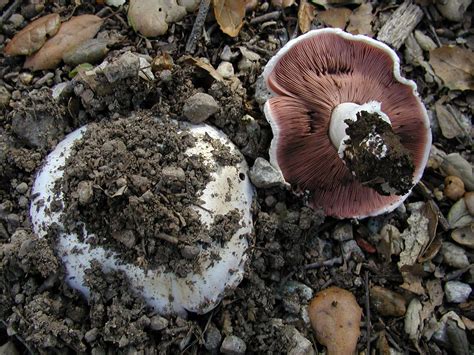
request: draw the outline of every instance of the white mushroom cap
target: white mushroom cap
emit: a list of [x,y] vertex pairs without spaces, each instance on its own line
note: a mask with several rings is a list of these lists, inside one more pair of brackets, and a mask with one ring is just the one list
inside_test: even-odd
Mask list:
[[327,214],[339,218],[362,218],[392,211],[406,199],[409,194],[384,196],[357,181],[338,155],[338,148],[334,146],[329,136],[332,113],[339,105],[347,103],[365,105],[374,102],[380,104],[380,113],[388,116],[395,134],[399,136],[402,145],[410,152],[415,168],[413,179],[414,184],[420,180],[428,159],[432,139],[428,115],[416,91],[416,83],[401,76],[399,60],[395,52],[383,43],[362,35],[353,35],[338,29],[327,28],[309,32],[289,42],[268,62],[263,73],[267,88],[275,95],[267,101],[264,109],[266,117],[271,125],[274,135],[270,150],[270,162],[281,171],[285,181],[297,189],[310,192],[312,207],[322,207]]
[[[189,155],[200,155],[205,163],[218,167],[210,176],[214,179],[209,182],[200,197],[204,201],[203,208],[194,207],[201,217],[201,223],[209,226],[217,214],[224,214],[237,208],[242,217],[240,229],[224,244],[214,243],[202,250],[199,259],[202,264],[201,273],[189,273],[185,278],[178,278],[173,272],[163,272],[164,267],[146,270],[133,264],[125,263],[117,253],[103,247],[89,244],[88,239],[92,236],[84,229],[84,238],[79,241],[78,234],[59,232],[57,250],[66,268],[66,280],[71,287],[81,292],[88,299],[91,291],[85,284],[85,270],[91,267],[91,262],[97,260],[105,271],[123,271],[136,292],[142,295],[148,304],[161,314],[178,314],[184,317],[188,311],[203,314],[214,308],[222,298],[226,290],[236,287],[242,281],[248,243],[247,238],[253,231],[251,208],[254,191],[248,177],[248,167],[241,154],[225,134],[208,125],[188,125],[190,132],[196,139],[196,145],[185,152]],[[62,210],[50,211],[52,201],[59,198],[64,204],[62,192],[58,198],[53,191],[55,183],[63,176],[63,168],[75,141],[81,139],[87,129],[87,125],[69,134],[48,156],[33,185],[32,193],[35,197],[31,205],[30,213],[35,233],[41,237],[45,236],[50,226],[55,223],[62,227],[61,218]],[[213,158],[212,153],[214,149],[208,137],[213,141],[219,141],[237,156],[242,158],[240,163],[235,166],[221,166]],[[203,257],[212,253],[219,255],[219,260]]]

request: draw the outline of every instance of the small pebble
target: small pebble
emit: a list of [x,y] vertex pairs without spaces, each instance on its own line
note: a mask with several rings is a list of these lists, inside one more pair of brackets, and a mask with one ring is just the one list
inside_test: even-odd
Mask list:
[[20,81],[25,85],[27,85],[31,84],[32,81],[34,76],[30,73],[25,72],[21,73],[20,72],[19,77]]
[[444,1],[437,1],[436,6],[440,13],[446,18],[451,21],[459,22],[462,21],[464,14],[469,6],[472,0],[446,0]]
[[[284,331],[286,338],[290,340],[286,353],[292,355],[314,355],[315,353],[313,346],[311,341],[306,338],[293,326],[285,326]],[[283,348],[279,350],[284,350]]]
[[228,335],[230,336],[226,336],[220,348],[220,351],[225,354],[237,355],[241,355],[245,354],[246,350],[246,345],[244,341],[240,338],[236,336],[232,335]]
[[[4,344],[0,346],[0,354],[5,355],[19,355],[20,353],[15,345],[13,341],[9,341]],[[22,348],[22,352],[23,354],[23,350]]]
[[173,77],[171,70],[164,69],[166,70],[161,71],[159,75],[160,80],[164,82],[164,83],[168,83],[172,81]]
[[267,207],[272,207],[277,203],[277,199],[272,195],[265,197],[265,203]]
[[448,242],[443,242],[441,250],[441,254],[443,257],[443,262],[448,265],[455,268],[461,269],[469,266],[470,264],[468,258],[464,249],[452,243]]
[[470,224],[464,227],[458,228],[452,231],[451,234],[451,238],[459,244],[463,246],[468,247],[472,249],[474,248],[474,223],[470,223]]
[[276,169],[266,160],[260,157],[255,160],[255,161],[249,173],[250,179],[255,186],[259,188],[268,188],[272,187],[277,186],[283,182],[283,178],[280,172]]
[[93,199],[94,194],[93,191],[92,182],[90,181],[80,181],[77,188],[78,200],[81,205],[87,205],[91,203]]
[[345,259],[348,259],[352,257],[355,261],[360,262],[364,260],[365,260],[365,256],[363,252],[355,240],[351,240],[344,242],[342,245],[342,249],[343,255]]
[[14,28],[19,28],[22,24],[24,20],[24,17],[20,14],[13,14],[8,20],[9,23],[13,25]]
[[28,190],[28,186],[25,182],[21,182],[23,183],[18,184],[15,189],[16,189],[17,192],[21,194],[25,194]]
[[211,323],[207,330],[205,334],[205,340],[204,344],[205,348],[209,351],[215,351],[219,348],[220,344],[221,346],[222,336],[219,330],[216,326]]
[[456,281],[447,281],[444,288],[446,300],[451,303],[461,303],[466,302],[470,295],[472,290],[471,286],[462,282]]
[[184,105],[183,110],[183,115],[191,122],[196,124],[203,122],[208,119],[212,115],[219,111],[219,105],[211,95],[204,93],[197,93],[187,99]]
[[464,195],[464,199],[467,209],[471,215],[472,216],[474,216],[474,192],[468,192]]
[[437,47],[436,43],[428,36],[421,31],[419,30],[415,30],[414,35],[418,43],[422,49],[426,51],[430,51],[436,49]]
[[163,168],[162,173],[163,182],[168,183],[175,181],[181,181],[181,182],[185,181],[186,177],[184,170],[180,167],[171,166],[167,166]]
[[8,106],[10,102],[11,96],[10,92],[3,86],[0,86],[0,108],[4,108]]
[[97,328],[92,328],[84,334],[84,340],[85,338],[86,342],[91,343],[95,341],[96,340],[99,333],[99,329]]
[[370,290],[370,300],[375,309],[383,316],[389,316],[400,317],[405,315],[406,311],[406,301],[400,294],[379,286],[373,286]]
[[452,176],[447,176],[444,181],[445,186],[444,189],[444,195],[450,199],[456,201],[462,197],[465,192],[464,183],[459,177],[451,175]]
[[236,54],[233,53],[228,45],[225,45],[220,55],[220,58],[224,61],[231,61],[231,59],[235,58]]
[[217,69],[217,71],[224,79],[228,79],[234,76],[234,69],[232,63],[224,61],[222,61],[219,65]]
[[341,222],[336,225],[332,234],[332,238],[337,241],[341,242],[353,239],[353,228],[351,223],[345,222]]
[[168,327],[169,321],[165,318],[158,315],[154,315],[156,316],[151,317],[150,322],[150,329],[154,330],[155,331],[159,331],[164,329]]

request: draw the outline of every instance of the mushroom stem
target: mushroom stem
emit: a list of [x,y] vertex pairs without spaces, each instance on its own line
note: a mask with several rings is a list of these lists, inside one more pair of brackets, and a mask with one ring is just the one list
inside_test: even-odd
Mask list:
[[336,148],[340,157],[355,177],[363,184],[372,188],[382,195],[402,195],[408,192],[413,187],[414,165],[408,150],[401,144],[400,139],[393,131],[390,120],[386,114],[381,111],[379,103],[374,101],[361,105],[350,103],[343,103],[337,106],[332,112],[329,132],[332,143]]

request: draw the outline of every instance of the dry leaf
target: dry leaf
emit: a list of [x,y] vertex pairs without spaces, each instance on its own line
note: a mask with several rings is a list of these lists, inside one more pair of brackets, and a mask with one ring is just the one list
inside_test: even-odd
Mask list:
[[53,36],[57,33],[61,23],[59,14],[49,14],[38,19],[32,22],[27,26],[15,35],[5,48],[5,54],[10,56],[21,55],[31,55],[42,47],[48,38]]
[[23,67],[33,70],[53,69],[62,61],[63,54],[87,40],[93,38],[97,33],[103,23],[103,19],[94,15],[80,15],[82,16],[73,17],[68,21],[64,22],[55,36],[48,40],[40,50],[32,56],[27,58]]
[[308,3],[307,0],[301,0],[298,11],[298,21],[299,27],[302,33],[305,33],[309,31],[311,27],[312,21],[314,20],[315,16],[315,10],[314,6]]
[[349,9],[345,8],[332,8],[318,13],[317,19],[327,26],[343,29],[345,28],[350,16],[353,12]]
[[223,77],[217,71],[212,65],[198,58],[196,58],[189,56],[183,56],[180,60],[184,62],[185,63],[193,65],[203,70],[209,74],[214,80],[220,81],[224,81]]
[[217,21],[222,31],[232,37],[236,37],[238,34],[243,24],[243,19],[245,14],[246,6],[246,1],[226,0],[213,0],[214,9],[214,13]]
[[272,5],[276,7],[280,7],[285,8],[291,6],[295,3],[295,0],[272,0]]
[[437,76],[439,76],[443,81],[445,86],[453,90],[474,90],[474,54],[472,51],[456,46],[443,46],[430,51],[430,58],[429,62]]
[[136,32],[138,32],[147,37],[155,37],[165,34],[168,29],[168,24],[176,22],[182,19],[186,14],[186,8],[177,4],[176,0],[131,0],[127,16],[129,23]]
[[356,9],[352,13],[349,18],[349,23],[347,27],[347,31],[355,35],[360,34],[366,35],[372,37],[373,37],[374,33],[372,30],[372,24],[373,16],[372,12],[373,8],[370,3],[366,3],[361,5]]
[[316,294],[310,304],[308,309],[310,320],[318,341],[327,347],[328,355],[347,354],[352,354],[356,348],[358,338],[360,334],[360,326],[362,311],[352,293],[346,290],[336,287],[331,287]]

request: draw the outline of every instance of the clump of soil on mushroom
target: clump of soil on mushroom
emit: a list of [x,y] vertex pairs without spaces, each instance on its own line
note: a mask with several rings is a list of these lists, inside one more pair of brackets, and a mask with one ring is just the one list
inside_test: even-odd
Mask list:
[[349,125],[346,131],[350,138],[345,141],[346,147],[344,154],[344,160],[348,167],[364,185],[368,185],[382,195],[388,195],[392,194],[403,195],[407,193],[413,186],[414,165],[412,159],[408,150],[401,144],[400,139],[394,132],[390,124],[382,120],[378,114],[362,111],[357,114],[357,121],[348,120],[344,121]]
[[[90,244],[106,246],[119,253],[123,260],[140,266],[153,268],[163,265],[166,271],[172,271],[183,277],[192,271],[199,272],[199,264],[195,262],[199,253],[198,245],[203,246],[211,242],[212,236],[224,243],[227,239],[226,234],[239,227],[240,215],[233,210],[224,216],[215,216],[215,223],[226,228],[223,232],[220,227],[211,226],[210,230],[202,224],[197,210],[202,202],[199,197],[211,178],[211,173],[217,168],[207,165],[200,156],[186,155],[186,150],[194,146],[194,139],[186,127],[179,127],[177,122],[164,119],[158,120],[143,114],[128,118],[123,118],[113,121],[90,125],[81,140],[75,143],[72,154],[66,161],[64,176],[55,188],[65,194],[64,223],[69,232],[83,233],[83,222],[87,231],[94,236],[87,239]],[[230,153],[221,146],[219,163],[223,165],[235,162],[224,158]]]

